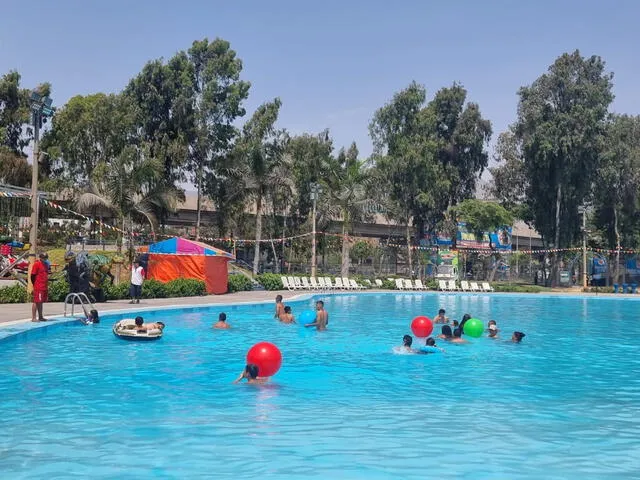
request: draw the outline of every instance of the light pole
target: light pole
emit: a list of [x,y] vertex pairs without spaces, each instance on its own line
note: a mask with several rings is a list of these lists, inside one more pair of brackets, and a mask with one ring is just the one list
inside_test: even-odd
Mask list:
[[49,117],[53,115],[52,100],[49,96],[44,96],[34,90],[31,94],[30,101],[31,105],[32,121],[34,129],[34,142],[32,166],[31,197],[31,226],[29,238],[30,245],[30,252],[35,255],[37,248],[37,236],[39,212],[38,177],[39,155],[40,157],[39,146],[39,137],[41,125],[44,118]]
[[319,196],[322,191],[320,187],[317,183],[312,183],[310,187],[312,204],[312,248],[311,271],[311,277],[316,278],[316,207]]
[[587,274],[587,267],[586,244],[586,237],[587,233],[586,228],[586,207],[580,207],[578,212],[582,214],[582,226],[583,242],[582,246],[583,266],[583,288],[587,288],[588,279]]

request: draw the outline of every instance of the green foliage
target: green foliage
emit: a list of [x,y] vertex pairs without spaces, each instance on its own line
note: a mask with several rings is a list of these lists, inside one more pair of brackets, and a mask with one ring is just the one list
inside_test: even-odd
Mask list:
[[193,279],[179,278],[181,279],[176,279],[169,282],[164,285],[166,292],[166,296],[170,298],[175,297],[185,297],[202,296],[207,295],[205,282],[197,279]]
[[158,281],[154,279],[150,279],[143,282],[142,294],[142,298],[146,299],[163,298],[168,297],[173,295],[168,295],[167,284]]
[[28,295],[26,289],[23,285],[19,284],[15,284],[10,286],[0,288],[0,303],[24,303],[28,301]]
[[59,279],[54,281],[49,284],[48,294],[48,298],[50,302],[63,302],[68,294],[69,292],[69,285],[65,279]]
[[20,87],[21,75],[16,71],[11,71],[0,78],[0,146],[6,147],[7,150],[17,155],[24,155],[24,149],[31,141],[33,134],[32,128],[26,126],[30,124],[29,91]]
[[550,289],[544,287],[532,285],[505,284],[498,283],[494,283],[492,286],[496,292],[526,293],[539,293],[547,291],[550,291]]
[[129,290],[130,286],[127,282],[123,282],[117,285],[107,284],[104,289],[105,294],[108,300],[116,300],[125,299],[129,298]]
[[230,274],[228,278],[228,292],[232,293],[240,291],[251,291],[253,288],[252,282],[248,278],[243,275],[239,274]]
[[272,291],[281,290],[284,288],[281,280],[280,275],[270,273],[266,273],[257,276],[256,279],[266,290]]
[[382,286],[378,288],[390,290],[395,290],[396,288],[396,286],[395,281],[387,279],[383,279],[382,282]]
[[468,199],[453,207],[458,220],[465,222],[468,229],[475,234],[478,239],[481,239],[485,232],[494,232],[499,228],[505,226],[511,226],[513,223],[513,217],[505,208],[496,203],[473,199]]
[[433,290],[437,290],[438,288],[438,283],[436,279],[430,278],[424,282],[424,284],[428,289]]

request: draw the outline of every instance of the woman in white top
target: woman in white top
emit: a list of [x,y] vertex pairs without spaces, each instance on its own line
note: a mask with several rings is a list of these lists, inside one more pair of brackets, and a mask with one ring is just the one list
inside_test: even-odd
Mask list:
[[142,291],[142,286],[144,279],[145,272],[143,267],[140,264],[138,260],[134,260],[131,270],[131,278],[130,293],[131,301],[128,303],[140,303],[140,299]]

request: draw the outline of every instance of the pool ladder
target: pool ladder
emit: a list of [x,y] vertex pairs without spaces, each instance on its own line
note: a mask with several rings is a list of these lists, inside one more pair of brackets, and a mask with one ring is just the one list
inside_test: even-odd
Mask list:
[[76,300],[79,300],[80,304],[83,308],[83,311],[85,305],[89,307],[89,311],[95,309],[95,307],[89,299],[85,293],[79,292],[81,293],[70,293],[65,297],[64,315],[66,318],[67,314],[67,306],[69,305],[69,301],[72,300],[71,305],[71,316],[75,315],[74,314],[74,308],[76,304]]

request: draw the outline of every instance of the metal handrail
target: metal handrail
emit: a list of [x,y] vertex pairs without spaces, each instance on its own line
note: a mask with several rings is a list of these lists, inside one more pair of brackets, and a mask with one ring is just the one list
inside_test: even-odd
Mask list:
[[64,316],[67,317],[67,305],[69,304],[69,300],[73,298],[73,302],[71,304],[71,316],[75,315],[74,314],[75,300],[78,299],[83,307],[85,304],[90,307],[90,310],[96,309],[85,293],[80,292],[78,293],[70,293],[65,297]]

